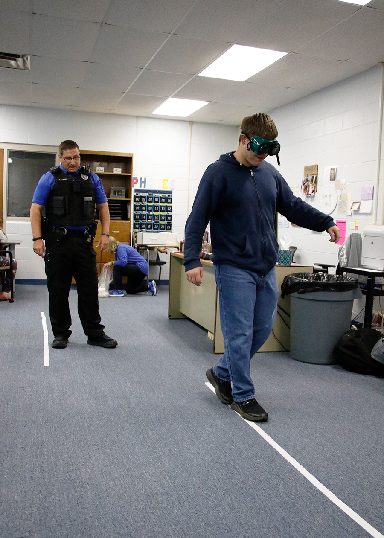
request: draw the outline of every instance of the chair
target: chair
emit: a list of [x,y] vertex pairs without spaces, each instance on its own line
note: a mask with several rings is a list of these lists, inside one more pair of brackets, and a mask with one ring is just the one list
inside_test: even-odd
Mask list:
[[167,262],[163,260],[160,259],[160,257],[159,253],[157,249],[155,249],[156,255],[155,259],[150,259],[150,255],[149,254],[150,250],[146,248],[146,258],[150,267],[155,266],[159,267],[158,279],[155,279],[157,285],[161,284],[160,283],[161,274],[162,266],[166,264]]

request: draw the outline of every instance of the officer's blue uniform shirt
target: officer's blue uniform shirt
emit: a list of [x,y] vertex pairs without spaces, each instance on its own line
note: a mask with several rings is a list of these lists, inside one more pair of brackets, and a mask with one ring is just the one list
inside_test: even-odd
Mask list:
[[[50,193],[53,188],[55,182],[55,178],[51,171],[49,171],[42,175],[37,185],[33,196],[32,203],[35,203],[39,205],[45,206],[47,202]],[[90,176],[92,181],[95,188],[95,198],[96,204],[101,204],[107,202],[107,198],[102,184],[99,177],[91,171]],[[71,173],[66,170],[61,164],[59,166],[61,170],[68,175],[76,175],[76,173]]]

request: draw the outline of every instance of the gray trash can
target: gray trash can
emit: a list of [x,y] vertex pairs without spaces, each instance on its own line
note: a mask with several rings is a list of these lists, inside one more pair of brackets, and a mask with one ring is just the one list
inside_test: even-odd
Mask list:
[[299,361],[317,364],[333,364],[333,350],[337,342],[350,327],[353,303],[356,293],[354,289],[346,291],[321,291],[291,294],[290,321],[290,353],[293,358]]

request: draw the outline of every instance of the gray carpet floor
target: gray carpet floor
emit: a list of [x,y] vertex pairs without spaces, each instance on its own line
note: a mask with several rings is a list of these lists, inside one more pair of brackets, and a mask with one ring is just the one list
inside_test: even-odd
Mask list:
[[[147,295],[100,299],[102,317],[108,334],[120,341],[117,349],[109,350],[88,346],[77,316],[76,290],[70,291],[73,331],[67,350],[50,350],[50,366],[43,367],[43,333],[40,312],[48,313],[46,286],[18,285],[15,304],[1,303],[0,413],[0,534],[1,538],[96,537],[168,537],[357,538],[370,534],[319,491],[240,417],[216,398],[206,385],[205,370],[215,362],[210,342],[202,329],[188,320],[167,320],[168,288],[162,285],[156,298]],[[286,353],[262,353],[254,358],[252,368],[259,402],[269,411],[270,421],[259,427],[343,502],[380,533],[384,533],[384,503],[383,482],[384,380],[350,373],[334,365],[322,366],[296,362]]]

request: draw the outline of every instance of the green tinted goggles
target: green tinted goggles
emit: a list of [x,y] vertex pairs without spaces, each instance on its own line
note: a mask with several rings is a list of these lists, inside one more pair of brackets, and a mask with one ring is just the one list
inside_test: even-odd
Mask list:
[[249,137],[246,133],[242,133],[249,138],[248,148],[257,155],[267,154],[267,155],[271,156],[275,155],[279,164],[280,164],[278,155],[280,150],[280,143],[276,140],[272,140],[257,136]]

